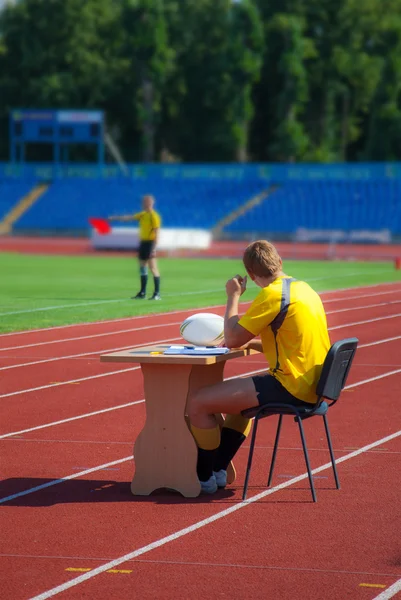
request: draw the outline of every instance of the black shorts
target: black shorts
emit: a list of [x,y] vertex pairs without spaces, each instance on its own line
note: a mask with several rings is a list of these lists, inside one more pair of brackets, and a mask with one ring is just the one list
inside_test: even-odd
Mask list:
[[155,256],[155,242],[151,240],[149,241],[141,241],[139,246],[138,253],[138,258],[143,261],[149,260],[151,258]]
[[259,375],[252,377],[257,393],[258,400],[261,407],[270,404],[289,404],[296,407],[311,408],[313,404],[301,401],[295,397],[283,387],[279,381],[269,373],[265,375]]

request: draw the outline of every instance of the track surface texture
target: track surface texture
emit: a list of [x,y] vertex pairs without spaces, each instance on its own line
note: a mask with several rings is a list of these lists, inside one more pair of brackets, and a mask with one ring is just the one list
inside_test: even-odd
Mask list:
[[[400,256],[400,244],[338,244],[295,242],[277,242],[276,245],[282,258],[299,259],[344,259],[376,261],[380,260],[391,261]],[[0,237],[0,251],[13,252],[24,254],[83,255],[94,254],[101,256],[119,255],[124,256],[127,252],[95,251],[92,247],[90,239],[85,238],[23,237],[14,236],[12,237]],[[209,249],[201,250],[186,250],[174,252],[175,255],[185,256],[242,258],[245,241],[214,241]]]
[[[319,502],[312,504],[296,425],[291,418],[285,419],[272,488],[265,488],[277,418],[265,419],[260,426],[247,503],[240,501],[249,443],[245,443],[236,457],[238,480],[213,496],[188,500],[173,492],[159,491],[148,497],[133,497],[128,489],[135,467],[132,457],[133,444],[145,420],[142,376],[138,365],[100,364],[100,353],[162,340],[177,340],[180,323],[191,311],[0,335],[0,448],[2,478],[0,495],[1,533],[1,598],[8,600],[44,599],[58,596],[70,600],[103,598],[182,599],[214,598],[280,600],[364,600],[401,598],[401,498],[399,484],[401,469],[401,414],[399,408],[401,381],[401,283],[321,293],[328,314],[331,342],[355,335],[361,341],[345,392],[328,414],[341,485],[339,492],[335,489],[321,420],[316,418],[304,423]],[[266,369],[262,355],[230,362],[226,367],[225,378]],[[223,313],[224,307],[212,311]]]

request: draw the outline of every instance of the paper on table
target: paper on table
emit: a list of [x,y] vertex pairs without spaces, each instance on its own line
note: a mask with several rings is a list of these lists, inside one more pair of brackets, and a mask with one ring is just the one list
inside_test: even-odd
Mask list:
[[164,354],[174,354],[197,355],[217,355],[224,354],[229,352],[229,348],[221,347],[192,346],[176,345],[172,345],[164,351]]

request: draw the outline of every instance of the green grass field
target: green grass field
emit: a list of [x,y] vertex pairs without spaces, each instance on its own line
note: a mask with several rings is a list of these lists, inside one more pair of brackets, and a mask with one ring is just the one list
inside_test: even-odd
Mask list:
[[[84,257],[23,255],[3,252],[0,256],[0,332],[6,332],[74,323],[102,320],[159,312],[221,304],[225,303],[225,281],[237,273],[245,273],[241,261],[225,259],[189,259],[167,258],[158,260],[162,276],[162,302],[154,302],[129,300],[138,290],[138,269],[136,260],[131,257]],[[320,261],[286,261],[284,266],[287,274],[307,281],[318,291],[401,280],[401,272],[395,270],[391,263],[332,262]],[[252,300],[258,291],[252,281],[243,299]],[[148,292],[153,292],[153,284],[150,276]]]

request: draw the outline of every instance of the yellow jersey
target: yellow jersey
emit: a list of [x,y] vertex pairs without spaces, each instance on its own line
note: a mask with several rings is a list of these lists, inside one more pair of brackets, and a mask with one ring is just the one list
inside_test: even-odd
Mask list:
[[131,219],[139,221],[139,237],[141,241],[153,241],[156,236],[156,231],[161,225],[161,220],[160,215],[155,211],[153,210],[149,212],[147,211],[142,211],[133,215]]
[[271,374],[294,396],[303,402],[317,403],[316,387],[330,344],[325,311],[319,296],[307,283],[285,276],[278,278],[260,292],[246,313],[239,319],[239,324],[255,336],[260,335],[264,354],[268,362]]

